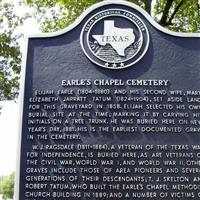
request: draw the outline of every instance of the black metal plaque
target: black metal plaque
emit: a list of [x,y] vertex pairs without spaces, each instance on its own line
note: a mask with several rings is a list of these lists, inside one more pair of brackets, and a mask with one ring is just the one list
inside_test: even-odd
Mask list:
[[15,194],[17,200],[53,200],[74,199],[79,200],[134,199],[200,199],[200,193],[200,96],[200,42],[198,34],[185,34],[168,31],[155,23],[145,11],[133,4],[120,1],[105,1],[91,7],[72,25],[60,32],[29,37],[27,47],[27,55],[25,73],[20,152],[18,181]]

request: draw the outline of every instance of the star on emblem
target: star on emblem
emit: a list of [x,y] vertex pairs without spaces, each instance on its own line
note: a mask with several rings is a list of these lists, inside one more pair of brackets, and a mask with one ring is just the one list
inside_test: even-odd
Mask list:
[[124,67],[124,63],[120,63],[120,67]]
[[117,66],[116,62],[115,64],[114,62],[113,67],[116,68]]
[[108,67],[109,65],[109,63],[105,63],[105,66]]

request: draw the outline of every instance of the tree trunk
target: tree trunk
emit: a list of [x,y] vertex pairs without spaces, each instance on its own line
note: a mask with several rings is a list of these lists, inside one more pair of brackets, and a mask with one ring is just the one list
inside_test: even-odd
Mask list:
[[174,18],[176,14],[182,5],[183,5],[184,1],[185,0],[182,0],[175,9],[170,18],[168,22],[166,23],[169,25],[171,25],[172,21]]
[[151,10],[152,0],[143,0],[145,5],[145,9],[151,16]]
[[174,1],[175,0],[167,0],[165,7],[163,11],[163,14],[159,23],[159,24],[163,26],[167,26],[167,18],[169,14],[169,11]]

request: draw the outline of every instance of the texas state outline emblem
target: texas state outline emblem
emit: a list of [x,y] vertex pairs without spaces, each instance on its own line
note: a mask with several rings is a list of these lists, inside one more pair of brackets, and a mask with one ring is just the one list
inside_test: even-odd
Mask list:
[[91,17],[85,24],[82,30],[80,38],[82,48],[85,54],[92,62],[101,67],[111,69],[121,69],[129,67],[136,63],[144,56],[148,49],[149,43],[149,33],[145,24],[139,17],[132,13],[128,11],[120,9],[107,9],[96,14]]

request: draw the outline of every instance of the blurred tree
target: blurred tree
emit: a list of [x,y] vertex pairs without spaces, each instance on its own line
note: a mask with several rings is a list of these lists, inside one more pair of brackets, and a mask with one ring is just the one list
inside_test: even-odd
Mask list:
[[[180,32],[196,32],[200,31],[199,0],[159,0],[128,0],[131,2],[135,3],[143,8],[161,25],[172,30]],[[55,31],[65,27],[70,24],[87,8],[93,4],[103,0],[24,0],[28,5],[33,6],[36,10],[37,14],[41,27],[44,32]]]
[[155,20],[161,25],[175,31],[182,32],[199,32],[200,30],[200,4],[199,0],[189,0],[191,1],[185,0],[161,0],[163,1],[156,0],[156,3],[154,8]]
[[5,200],[6,199],[11,199],[13,198],[14,190],[14,177],[15,177],[14,173],[10,174],[12,175],[6,176],[0,179],[0,194],[2,194]]
[[0,2],[0,101],[5,100],[12,100],[16,98],[18,94],[19,84],[18,80],[19,80],[20,69],[21,63],[21,58],[20,47],[18,41],[20,35],[16,34],[14,30],[21,24],[23,19],[14,14],[13,10],[15,6],[11,3],[7,3],[8,1],[3,0],[1,1]]

